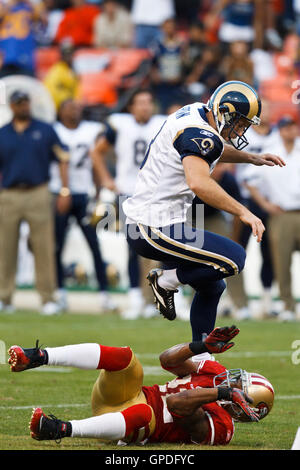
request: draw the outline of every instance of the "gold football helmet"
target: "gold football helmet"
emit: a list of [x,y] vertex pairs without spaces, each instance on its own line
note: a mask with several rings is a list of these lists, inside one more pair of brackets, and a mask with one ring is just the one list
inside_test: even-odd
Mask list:
[[[225,132],[230,143],[236,148],[240,150],[244,148],[249,144],[244,134],[251,125],[260,125],[261,103],[260,99],[254,88],[246,83],[239,81],[228,81],[219,86],[211,96],[207,104],[208,108],[212,111],[214,117],[218,132],[225,138]],[[239,121],[243,123],[244,130],[242,134],[236,132],[236,127]]]
[[[263,419],[272,409],[274,401],[274,388],[268,379],[257,373],[250,373],[241,369],[231,369],[214,377],[214,386],[224,386],[240,388],[253,400],[252,407],[258,409],[259,419]],[[243,420],[241,410],[236,405],[232,403],[231,406],[234,418],[238,420]]]

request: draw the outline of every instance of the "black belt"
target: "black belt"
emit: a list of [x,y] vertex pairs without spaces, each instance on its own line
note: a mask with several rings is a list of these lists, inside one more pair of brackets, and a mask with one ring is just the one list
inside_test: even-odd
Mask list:
[[37,188],[47,183],[43,183],[36,185],[32,185],[25,183],[19,183],[21,184],[17,184],[3,189],[11,189],[16,190],[14,189],[21,190],[28,190],[32,189]]

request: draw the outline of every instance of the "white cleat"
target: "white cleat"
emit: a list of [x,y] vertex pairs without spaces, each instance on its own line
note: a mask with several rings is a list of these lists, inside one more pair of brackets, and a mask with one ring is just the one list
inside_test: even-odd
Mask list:
[[143,310],[143,315],[142,313],[143,318],[149,318],[158,317],[159,315],[159,313],[155,305],[151,304],[146,304]]
[[137,309],[133,308],[130,308],[125,310],[121,313],[121,317],[126,320],[135,320],[142,317],[142,316],[141,312]]
[[62,311],[66,311],[69,309],[67,295],[67,290],[65,289],[59,289],[57,295],[57,302],[59,305]]
[[115,311],[118,309],[117,305],[113,299],[112,299],[111,295],[106,292],[100,292],[99,295],[99,300],[100,312],[108,312]]
[[278,315],[278,321],[281,322],[291,322],[296,321],[296,317],[295,313],[291,311],[286,310],[282,312]]
[[48,302],[44,304],[43,305],[40,312],[43,316],[51,316],[60,314],[62,312],[62,308],[61,307],[58,303],[54,302]]
[[4,304],[1,300],[0,303],[0,313],[11,314],[15,313],[16,309],[15,308],[12,304]]
[[243,307],[235,311],[234,317],[235,319],[243,321],[244,320],[250,320],[251,318],[251,316],[250,311],[248,307]]
[[128,293],[128,306],[121,312],[121,316],[123,319],[130,320],[134,320],[143,316],[144,302],[143,296],[140,288],[131,288]]

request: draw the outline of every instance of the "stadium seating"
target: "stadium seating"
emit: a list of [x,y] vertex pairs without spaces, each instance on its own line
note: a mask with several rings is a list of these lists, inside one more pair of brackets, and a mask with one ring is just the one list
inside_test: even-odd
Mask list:
[[53,65],[60,60],[60,53],[58,47],[48,47],[44,48],[37,48],[35,55],[35,67],[36,77],[41,80],[43,80],[49,68]]
[[119,80],[109,72],[105,71],[102,71],[98,73],[92,73],[82,74],[80,78],[79,91],[78,98],[87,105],[102,104],[108,107],[113,106],[116,104],[118,97],[117,91],[117,87],[119,83]]
[[[122,85],[123,89],[130,85],[131,81],[125,82],[121,80],[125,77],[132,75],[136,72],[144,61],[150,58],[150,54],[148,50],[134,49],[122,49],[114,50],[99,48],[81,48],[76,51],[74,55],[74,67],[80,79],[80,87],[79,98],[84,101],[87,105],[102,104],[109,107],[117,103],[118,95],[118,87]],[[39,79],[43,80],[49,68],[59,60],[60,56],[58,47],[38,48],[36,55],[36,74]]]
[[292,116],[299,121],[299,113],[296,99],[299,99],[299,92],[296,91],[299,87],[296,82],[298,78],[294,65],[294,61],[292,55],[292,47],[291,43],[285,47],[285,52],[274,54],[274,61],[277,72],[276,77],[273,79],[263,81],[260,85],[260,92],[262,96],[270,101],[271,111],[271,121],[274,125],[283,115],[288,115]]

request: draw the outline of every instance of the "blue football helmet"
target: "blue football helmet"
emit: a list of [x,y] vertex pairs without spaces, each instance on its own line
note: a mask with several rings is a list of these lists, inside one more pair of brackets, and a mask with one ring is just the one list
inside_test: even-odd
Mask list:
[[[257,92],[249,85],[240,81],[228,81],[218,87],[210,98],[207,104],[208,108],[212,111],[216,124],[218,132],[222,135],[223,130],[227,130],[226,134],[230,143],[237,149],[241,150],[249,144],[244,134],[251,125],[260,125],[261,102]],[[244,129],[242,135],[238,134],[235,128],[239,121],[243,121]]]

